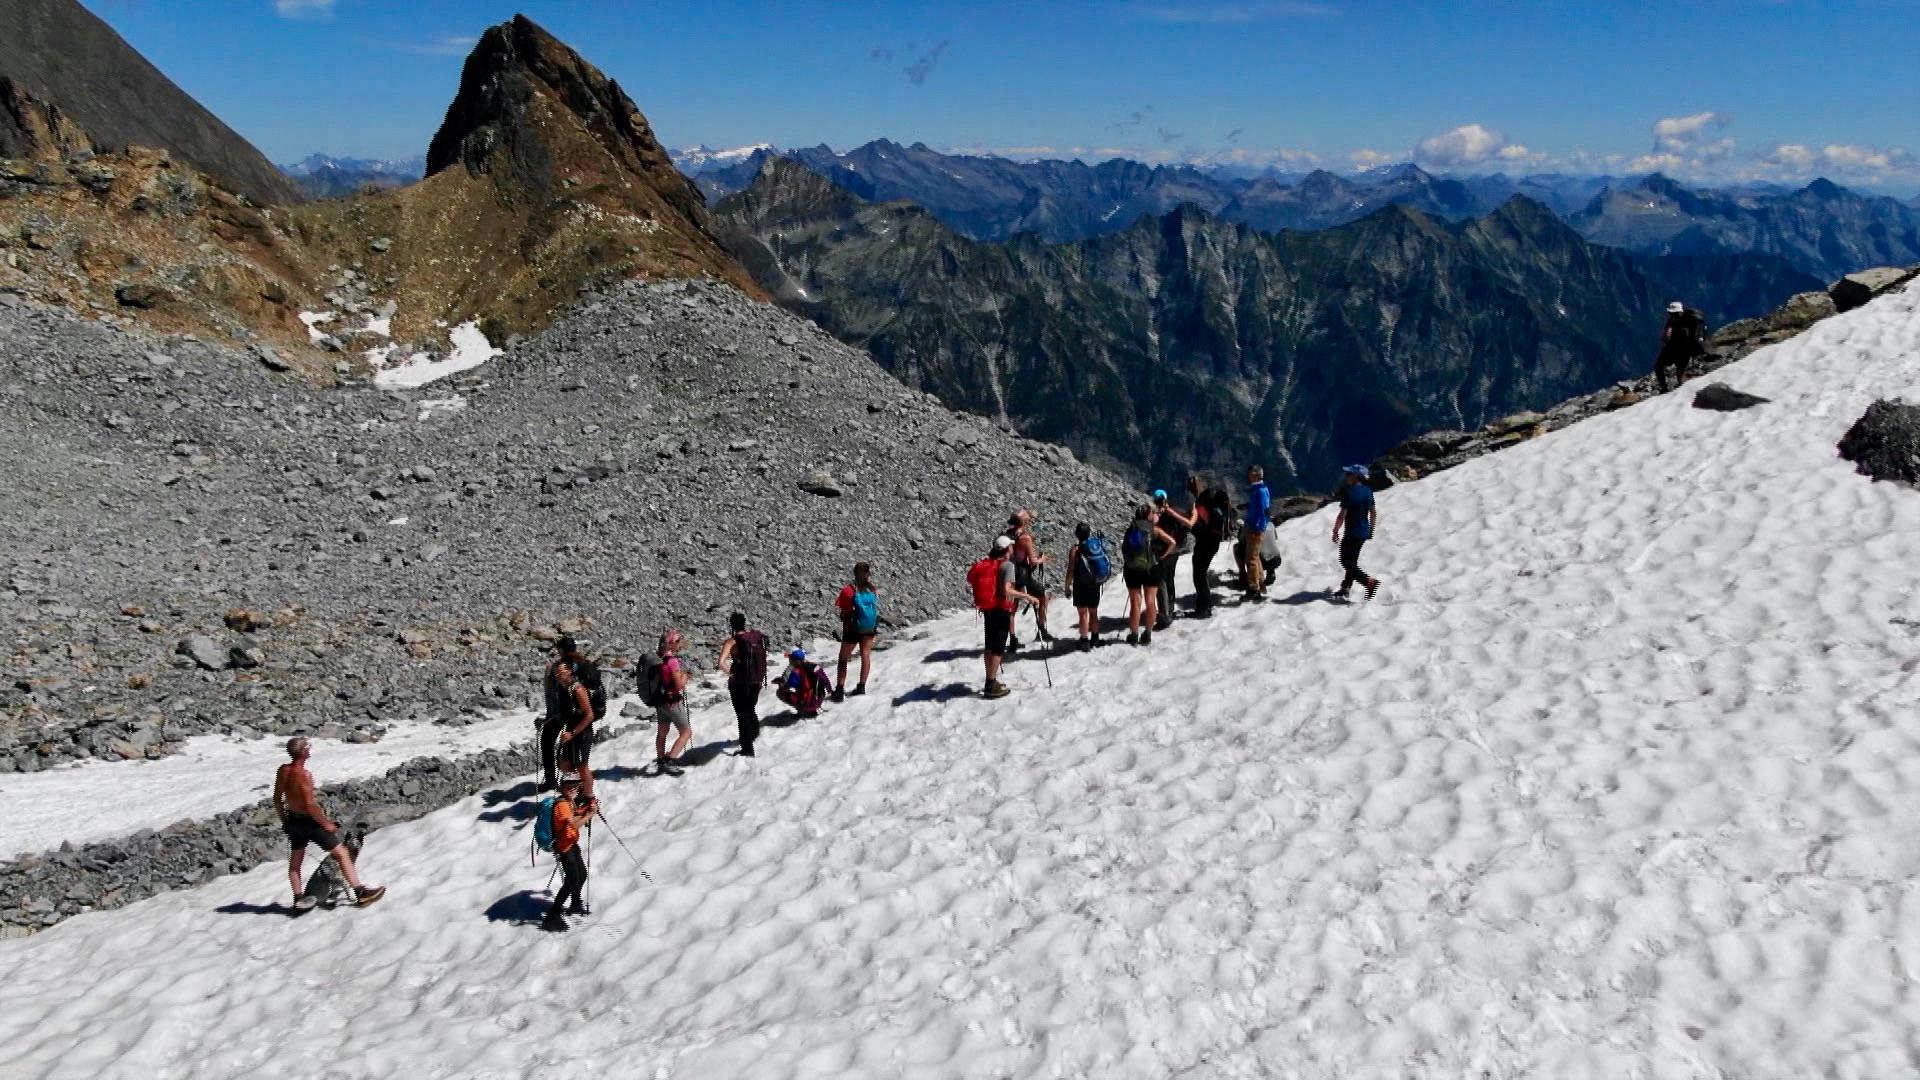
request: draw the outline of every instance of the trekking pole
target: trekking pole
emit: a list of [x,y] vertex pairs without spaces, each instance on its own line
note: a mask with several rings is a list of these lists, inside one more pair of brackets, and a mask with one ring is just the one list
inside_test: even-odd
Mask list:
[[644,878],[651,884],[652,880],[636,857],[600,811],[596,810],[595,815],[609,830],[610,834],[628,855]]

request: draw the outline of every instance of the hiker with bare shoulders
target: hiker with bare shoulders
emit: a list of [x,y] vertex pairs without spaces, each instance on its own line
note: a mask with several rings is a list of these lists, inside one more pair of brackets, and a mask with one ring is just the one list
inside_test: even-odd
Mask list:
[[596,739],[595,724],[604,708],[596,709],[592,693],[582,675],[583,665],[563,660],[553,670],[563,710],[564,726],[556,738],[556,757],[559,764],[577,773],[581,780],[584,797],[591,799],[593,795],[593,776],[589,756]]
[[356,906],[365,906],[378,900],[386,891],[384,886],[363,887],[351,854],[338,835],[338,827],[321,807],[307,763],[310,756],[310,742],[304,736],[289,739],[287,748],[291,761],[278,767],[273,795],[273,807],[290,842],[289,879],[297,904],[304,891],[301,871],[306,847],[310,842],[336,860],[354,892]]

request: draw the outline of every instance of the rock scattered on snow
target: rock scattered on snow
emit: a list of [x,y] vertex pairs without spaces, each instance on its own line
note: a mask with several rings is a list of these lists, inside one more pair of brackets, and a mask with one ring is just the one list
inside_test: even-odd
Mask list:
[[1728,412],[1737,411],[1768,403],[1769,399],[1737,390],[1722,382],[1716,382],[1703,387],[1696,393],[1692,403],[1694,408],[1712,411]]
[[1920,406],[1897,400],[1874,401],[1838,442],[1837,449],[1842,458],[1855,464],[1857,471],[1878,481],[1885,480],[1920,487]]

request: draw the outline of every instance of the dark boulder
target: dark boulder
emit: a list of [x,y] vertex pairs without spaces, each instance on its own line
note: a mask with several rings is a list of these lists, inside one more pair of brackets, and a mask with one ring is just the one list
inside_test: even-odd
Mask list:
[[1864,306],[1878,296],[1901,287],[1920,273],[1920,269],[1906,269],[1895,267],[1879,267],[1846,275],[1829,288],[1828,295],[1838,312],[1845,312]]
[[1887,480],[1920,487],[1920,407],[1897,400],[1873,402],[1840,440],[1837,447],[1842,458],[1855,464],[1857,471],[1876,480]]
[[1715,382],[1699,390],[1693,399],[1693,408],[1724,412],[1737,411],[1768,403],[1769,399],[1737,390],[1722,382]]

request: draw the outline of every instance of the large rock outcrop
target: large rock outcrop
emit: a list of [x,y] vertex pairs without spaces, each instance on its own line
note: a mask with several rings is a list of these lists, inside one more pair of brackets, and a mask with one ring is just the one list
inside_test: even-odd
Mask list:
[[[122,149],[133,144],[167,151],[234,191],[266,205],[301,202],[301,192],[254,147],[177,86],[103,22],[75,0],[7,0],[0,8],[0,81],[11,80],[16,88],[0,93],[8,101],[0,102],[0,157],[45,159],[48,115],[58,116],[70,129],[54,125],[55,145],[76,148],[70,128],[84,133],[89,149]],[[21,100],[22,92],[38,103],[23,123],[22,112],[10,105]]]

